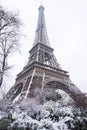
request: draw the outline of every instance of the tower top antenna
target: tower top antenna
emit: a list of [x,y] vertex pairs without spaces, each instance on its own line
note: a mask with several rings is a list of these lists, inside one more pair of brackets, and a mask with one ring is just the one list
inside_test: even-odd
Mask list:
[[42,0],[40,0],[40,5],[42,5]]
[[40,0],[40,5],[43,5],[43,0]]

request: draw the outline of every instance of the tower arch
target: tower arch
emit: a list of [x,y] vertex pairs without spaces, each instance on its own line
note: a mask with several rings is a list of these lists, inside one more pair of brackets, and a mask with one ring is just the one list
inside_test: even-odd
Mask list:
[[86,107],[86,100],[83,99],[86,99],[84,94],[71,82],[64,82],[59,80],[55,80],[49,79],[51,80],[46,81],[44,85],[44,90],[47,89],[48,89],[48,92],[51,88],[53,93],[54,91],[54,94],[57,89],[58,89],[63,91],[69,95],[70,97],[71,98],[72,98],[76,106],[82,107],[80,106],[84,107],[82,106]]

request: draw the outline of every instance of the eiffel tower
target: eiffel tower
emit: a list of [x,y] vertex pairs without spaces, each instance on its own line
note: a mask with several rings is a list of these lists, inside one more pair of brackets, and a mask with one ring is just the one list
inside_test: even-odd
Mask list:
[[30,53],[29,59],[27,64],[23,69],[17,76],[16,81],[14,85],[7,94],[6,97],[7,100],[13,101],[18,97],[20,101],[30,99],[34,99],[37,101],[43,102],[44,98],[47,99],[53,99],[54,97],[54,100],[58,98],[57,97],[55,93],[55,90],[59,89],[62,90],[68,94],[74,101],[77,106],[87,106],[87,101],[85,96],[76,86],[70,79],[68,72],[62,69],[55,56],[53,52],[54,50],[55,49],[51,48],[48,37],[47,32],[45,21],[44,12],[44,7],[41,5],[38,10],[39,10],[38,20],[37,25],[36,31],[35,38],[32,49],[28,52]]

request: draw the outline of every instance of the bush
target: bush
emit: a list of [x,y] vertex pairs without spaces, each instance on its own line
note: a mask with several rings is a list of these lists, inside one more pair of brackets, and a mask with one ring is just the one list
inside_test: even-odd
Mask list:
[[10,120],[6,118],[2,118],[0,121],[0,130],[8,130],[8,126],[10,126],[11,121]]

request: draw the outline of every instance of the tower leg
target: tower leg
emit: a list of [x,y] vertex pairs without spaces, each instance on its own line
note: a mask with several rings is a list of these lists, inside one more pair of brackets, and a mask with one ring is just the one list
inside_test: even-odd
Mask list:
[[43,73],[42,82],[42,92],[43,90],[45,77],[45,72]]
[[36,69],[34,69],[32,74],[30,82],[25,96],[24,99],[25,100],[26,100],[31,86],[33,78],[35,74]]

